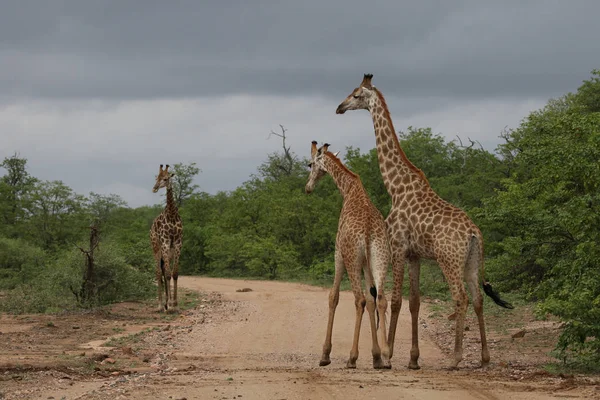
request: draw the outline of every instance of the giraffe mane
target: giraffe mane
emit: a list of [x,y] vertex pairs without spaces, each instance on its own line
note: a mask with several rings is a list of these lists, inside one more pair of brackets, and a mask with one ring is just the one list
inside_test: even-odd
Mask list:
[[328,151],[324,153],[324,154],[330,158],[346,172],[347,172],[353,177],[358,177],[358,174],[350,170],[347,166],[343,164],[339,158],[335,156],[332,152]]
[[425,175],[422,170],[417,167],[409,160],[401,146],[398,139],[389,111],[386,101],[383,95],[377,88],[373,87],[373,89],[381,102],[384,109],[384,116],[387,120],[389,126],[393,133],[393,140],[402,159],[408,167],[412,170],[428,185],[430,185]]

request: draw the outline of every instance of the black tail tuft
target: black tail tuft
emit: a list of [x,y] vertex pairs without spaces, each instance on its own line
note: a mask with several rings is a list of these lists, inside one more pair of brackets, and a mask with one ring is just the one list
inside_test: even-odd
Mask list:
[[484,291],[495,303],[504,308],[510,309],[514,309],[514,306],[506,301],[501,299],[499,295],[495,292],[490,284],[486,282],[487,283],[483,283],[483,289]]
[[377,330],[379,327],[379,313],[377,307],[377,291],[376,287],[372,286],[370,289],[370,293],[373,297],[374,299],[375,307],[377,318]]

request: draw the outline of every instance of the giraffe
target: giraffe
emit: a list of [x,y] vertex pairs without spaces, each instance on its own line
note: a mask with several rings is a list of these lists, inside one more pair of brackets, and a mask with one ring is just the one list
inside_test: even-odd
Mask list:
[[[329,143],[317,149],[317,142],[313,141],[311,147],[311,170],[305,189],[307,194],[312,193],[317,181],[328,173],[334,180],[343,198],[343,204],[339,219],[335,250],[335,274],[334,283],[329,295],[329,309],[327,331],[321,359],[319,365],[324,366],[329,365],[332,346],[331,339],[335,311],[339,301],[340,285],[345,268],[348,273],[355,299],[356,316],[352,349],[346,365],[347,368],[356,368],[356,361],[358,357],[358,346],[361,323],[365,305],[369,315],[371,328],[373,367],[378,369],[391,367],[386,335],[385,317],[387,306],[387,302],[384,291],[384,285],[390,260],[389,246],[383,217],[370,200],[358,175],[349,170],[334,154],[328,151]],[[365,298],[361,285],[361,270],[363,271],[366,285],[371,294]],[[377,322],[374,320],[377,313]]]
[[[177,311],[177,290],[179,257],[181,252],[183,227],[173,196],[171,183],[171,179],[175,174],[168,171],[169,165],[163,169],[162,163],[152,192],[156,193],[161,188],[166,188],[166,207],[154,221],[150,231],[150,235],[154,257],[156,261],[156,277],[158,285],[158,312]],[[173,278],[173,292],[171,293],[170,287],[171,277]],[[163,303],[163,284],[166,297]]]
[[[449,367],[455,370],[462,359],[464,322],[468,304],[468,297],[463,281],[467,283],[478,321],[482,350],[482,367],[488,366],[490,358],[486,338],[483,314],[483,298],[479,289],[479,269],[481,269],[481,283],[486,294],[502,307],[513,308],[511,304],[501,299],[484,278],[483,238],[479,229],[463,211],[440,198],[430,186],[423,172],[410,162],[399,143],[386,102],[381,92],[371,84],[373,74],[365,74],[361,83],[337,108],[336,114],[343,114],[349,110],[366,109],[371,113],[374,126],[379,165],[386,189],[392,198],[392,208],[386,220],[391,251],[395,287],[402,287],[404,264],[408,260],[410,289],[409,301],[412,323],[412,343],[408,368],[419,369],[418,318],[420,304],[419,281],[421,258],[434,260],[440,265],[449,287],[455,306],[455,311],[451,318],[455,320],[455,340],[454,355]],[[392,357],[396,326],[402,300],[399,291],[394,291],[391,302],[390,332],[387,336]]]

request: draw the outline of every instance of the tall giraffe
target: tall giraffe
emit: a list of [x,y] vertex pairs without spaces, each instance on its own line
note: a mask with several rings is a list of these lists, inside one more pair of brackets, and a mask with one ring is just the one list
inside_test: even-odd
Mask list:
[[[481,232],[464,211],[441,199],[430,186],[423,172],[411,163],[400,146],[385,100],[381,92],[371,84],[373,74],[365,74],[362,83],[337,107],[336,114],[343,114],[349,110],[365,109],[370,112],[374,126],[379,164],[385,186],[392,199],[392,208],[386,220],[394,270],[394,285],[402,287],[404,264],[408,259],[410,287],[409,307],[412,320],[412,341],[409,369],[419,369],[418,318],[420,305],[419,280],[421,258],[430,259],[438,262],[448,283],[455,305],[455,339],[454,358],[450,363],[451,368],[456,368],[462,359],[464,322],[468,304],[468,298],[463,281],[465,280],[472,297],[480,331],[482,350],[482,366],[488,365],[490,358],[486,338],[483,314],[483,298],[479,289],[479,268],[482,270],[481,282],[486,294],[502,307],[513,308],[493,291],[491,285],[483,279],[483,238]],[[389,345],[392,352],[396,326],[402,300],[399,292],[393,291],[396,296],[392,296]]]
[[[390,350],[387,346],[385,320],[387,302],[384,291],[384,285],[390,260],[389,246],[383,217],[370,200],[358,175],[350,171],[335,155],[328,151],[329,143],[317,149],[317,142],[313,141],[311,147],[311,170],[305,190],[309,195],[314,189],[316,182],[329,172],[343,197],[343,204],[339,219],[335,251],[335,274],[334,283],[329,296],[329,312],[327,330],[320,366],[330,365],[330,355],[332,347],[331,339],[335,310],[339,301],[340,285],[345,269],[348,273],[355,299],[356,315],[353,343],[349,358],[346,364],[347,368],[356,368],[361,321],[366,305],[370,320],[372,339],[373,368],[391,368],[390,359]],[[365,298],[361,285],[361,269],[364,274],[366,285],[371,293]],[[374,318],[377,312],[377,324]]]
[[[154,257],[156,261],[156,277],[158,285],[158,312],[177,311],[177,287],[179,260],[182,244],[183,225],[178,210],[174,200],[171,183],[171,179],[175,174],[168,171],[169,165],[164,169],[162,163],[152,192],[156,193],[160,188],[166,188],[166,207],[154,221],[150,231],[150,235]],[[173,279],[173,291],[171,292],[170,288],[171,276]],[[163,285],[166,298],[163,303]]]

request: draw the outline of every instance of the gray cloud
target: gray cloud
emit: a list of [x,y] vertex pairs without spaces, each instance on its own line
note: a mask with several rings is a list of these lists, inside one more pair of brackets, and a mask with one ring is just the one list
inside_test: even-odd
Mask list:
[[120,193],[132,206],[160,202],[160,197],[150,191],[158,163],[195,162],[203,170],[196,181],[205,191],[232,190],[252,174],[269,153],[280,150],[279,141],[265,138],[280,122],[289,129],[289,143],[298,156],[307,156],[310,140],[329,141],[337,151],[351,145],[366,150],[374,147],[373,127],[365,111],[335,115],[335,107],[360,81],[364,72],[374,73],[374,83],[386,94],[397,131],[411,126],[429,126],[451,140],[457,136],[475,138],[491,151],[499,141],[498,134],[507,125],[514,128],[529,112],[542,106],[547,99],[576,89],[593,68],[600,68],[600,28],[596,21],[600,6],[595,0],[562,1],[554,0],[508,1],[496,4],[472,0],[452,1],[293,1],[119,1],[85,2],[77,0],[47,1],[22,0],[3,4],[0,20],[0,130],[3,140],[0,159],[17,151],[29,160],[31,174],[42,179],[61,180],[78,192]]
[[239,93],[294,95],[316,94],[336,97],[357,85],[363,72],[375,73],[375,81],[392,94],[467,97],[512,96],[553,96],[572,89],[598,64],[600,51],[599,28],[595,20],[600,8],[597,1],[511,1],[493,5],[474,1],[428,2],[377,1],[369,2],[349,0],[326,3],[314,0],[291,2],[261,1],[175,2],[147,1],[130,2],[24,1],[5,6],[0,17],[0,56],[5,67],[0,74],[3,96],[96,98],[119,99],[212,96]]

